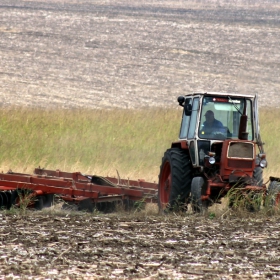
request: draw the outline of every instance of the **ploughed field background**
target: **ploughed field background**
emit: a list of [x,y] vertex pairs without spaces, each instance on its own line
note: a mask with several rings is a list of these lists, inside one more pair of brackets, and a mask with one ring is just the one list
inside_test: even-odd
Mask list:
[[2,0],[0,4],[0,57],[0,96],[2,106],[13,105],[70,108],[76,107],[105,108],[111,107],[130,108],[153,106],[174,106],[178,95],[199,90],[250,93],[259,93],[261,106],[279,106],[280,39],[279,32],[280,20],[279,1],[244,1],[173,1],[169,0],[161,1],[141,0],[135,1],[119,0],[115,1],[57,0],[34,0],[26,1]]
[[[60,108],[71,109],[166,107],[177,108],[176,99],[178,95],[197,90],[251,93],[259,93],[260,105],[278,110],[280,54],[279,50],[280,6],[279,1],[115,1],[89,1],[60,0],[24,1],[2,0],[0,4],[0,104],[6,109],[1,112],[1,167],[28,166],[41,161],[48,167],[56,165],[67,168],[74,163],[73,171],[84,164],[90,166],[95,162],[107,161],[101,168],[108,170],[112,160],[126,163],[123,170],[133,167],[140,170],[158,171],[161,157],[164,151],[176,137],[180,113],[144,111],[146,118],[157,123],[153,132],[149,124],[144,124],[139,112],[131,115],[117,110],[112,112],[101,111],[94,115],[92,124],[89,110],[84,113],[75,111],[71,118],[66,117],[71,111],[60,112]],[[157,215],[156,205],[149,205],[143,211],[126,213],[121,208],[117,213],[105,214],[95,212],[91,214],[64,211],[54,208],[40,212],[13,209],[1,212],[0,241],[0,276],[4,279],[130,279],[134,278],[163,279],[280,279],[280,268],[279,215],[270,216],[263,213],[235,212],[224,207],[214,210],[203,216],[188,213],[164,216]],[[277,139],[271,110],[263,109],[262,121],[271,120],[266,126],[274,133],[266,134],[270,154],[277,158]],[[9,111],[6,106],[57,109],[58,113],[25,110]],[[151,156],[156,148],[159,155],[155,166],[144,166],[146,161],[152,162]],[[127,141],[123,148],[118,134],[122,135]],[[121,121],[116,128],[112,116]],[[53,158],[56,153],[58,157],[49,162],[49,154]],[[123,149],[128,155],[118,156]],[[155,136],[157,145],[150,142]],[[134,137],[140,140],[135,145]],[[147,126],[147,132],[140,132]]]

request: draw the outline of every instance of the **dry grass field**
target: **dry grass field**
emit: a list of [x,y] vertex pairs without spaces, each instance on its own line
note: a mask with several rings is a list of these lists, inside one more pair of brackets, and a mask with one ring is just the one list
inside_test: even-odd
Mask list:
[[156,106],[173,106],[178,95],[198,90],[213,91],[259,93],[261,106],[279,106],[280,38],[279,34],[280,22],[280,2],[273,0],[263,1],[257,0],[213,1],[181,1],[163,0],[159,1],[97,0],[32,0],[26,1],[2,0],[0,4],[0,101],[2,106],[17,105],[69,108],[77,107],[104,108],[112,107],[129,108]]
[[[178,95],[198,90],[251,93],[259,93],[261,107],[280,107],[279,93],[280,89],[280,4],[279,0],[200,0],[194,1],[176,0],[63,0],[0,0],[0,107],[19,106],[42,108],[104,108],[177,107],[176,100]],[[98,212],[91,214],[50,210],[38,213],[21,211],[17,209],[0,212],[0,279],[189,279],[280,279],[280,268],[279,215],[272,216],[255,213],[236,213],[226,208],[213,211],[204,216],[189,214],[160,216],[154,209],[130,214],[122,212],[104,215]]]

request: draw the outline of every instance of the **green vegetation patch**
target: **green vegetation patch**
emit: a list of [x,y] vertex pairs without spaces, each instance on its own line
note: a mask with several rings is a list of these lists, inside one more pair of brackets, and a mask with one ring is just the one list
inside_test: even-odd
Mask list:
[[[170,147],[172,141],[176,141],[178,137],[182,112],[179,108],[174,110],[170,109],[157,108],[137,110],[122,110],[118,109],[108,110],[46,110],[19,108],[11,108],[1,110],[0,137],[0,143],[1,171],[6,172],[10,169],[19,172],[32,172],[34,168],[39,166],[43,168],[64,170],[69,172],[78,171],[90,174],[117,176],[117,169],[121,177],[134,179],[143,178],[147,180],[157,181],[162,156],[166,149]],[[265,143],[265,150],[268,158],[269,168],[265,170],[265,181],[271,175],[280,177],[280,170],[278,160],[280,156],[280,150],[278,144],[280,137],[280,110],[262,109],[260,114],[262,139]]]
[[1,110],[0,139],[1,170],[5,172],[10,169],[20,172],[32,172],[35,167],[73,171],[113,176],[117,175],[116,170],[124,177],[138,176],[152,180],[157,180],[162,155],[166,148],[170,147],[172,141],[177,140],[180,124],[181,110],[159,109],[131,110],[53,110],[21,109],[16,108]]

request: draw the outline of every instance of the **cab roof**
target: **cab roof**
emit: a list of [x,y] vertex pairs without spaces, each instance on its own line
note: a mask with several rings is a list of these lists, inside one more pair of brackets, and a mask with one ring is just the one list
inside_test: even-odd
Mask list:
[[253,98],[257,95],[242,94],[236,93],[230,93],[214,92],[197,92],[195,93],[190,93],[185,95],[187,96],[204,95],[204,96],[211,95],[209,96],[213,95],[218,96],[216,95],[221,96],[225,96],[242,97],[249,98]]

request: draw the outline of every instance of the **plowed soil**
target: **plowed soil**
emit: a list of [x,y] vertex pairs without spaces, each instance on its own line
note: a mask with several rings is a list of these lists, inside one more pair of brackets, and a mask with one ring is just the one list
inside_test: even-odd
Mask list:
[[177,217],[143,216],[132,215],[127,218],[123,215],[115,216],[96,216],[85,214],[51,215],[34,214],[29,216],[9,215],[1,215],[2,224],[0,230],[0,269],[3,279],[151,279],[280,279],[280,241],[279,218],[271,218],[261,219],[252,216],[246,219],[226,217],[212,220],[199,216]]
[[0,101],[2,106],[15,105],[68,108],[78,107],[99,108],[117,107],[124,108],[177,106],[176,100],[179,95],[195,91],[220,91],[224,92],[259,93],[261,106],[279,106],[280,78],[280,54],[279,50],[280,40],[280,8],[279,1],[272,0],[210,1],[140,0],[136,1],[120,0],[116,1],[54,0],[31,0],[27,1],[9,0],[1,0],[0,7]]

